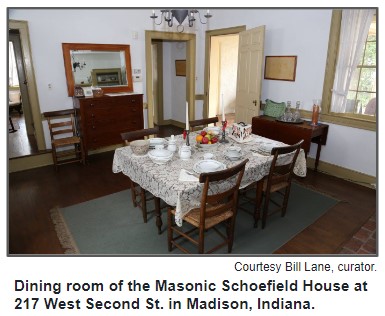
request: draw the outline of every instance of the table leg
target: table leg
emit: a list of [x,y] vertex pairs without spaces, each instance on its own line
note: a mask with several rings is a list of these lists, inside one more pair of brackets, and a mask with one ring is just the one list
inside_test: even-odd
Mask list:
[[161,234],[162,221],[161,216],[160,199],[160,198],[154,196],[155,210],[156,221],[156,225],[158,229],[158,234]]
[[315,163],[315,167],[314,171],[317,171],[320,155],[321,149],[321,139],[319,136],[317,143],[318,145],[317,150]]

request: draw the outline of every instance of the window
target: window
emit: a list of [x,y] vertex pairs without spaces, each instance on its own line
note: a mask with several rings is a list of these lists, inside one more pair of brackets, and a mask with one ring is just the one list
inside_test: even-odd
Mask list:
[[[343,28],[342,21],[343,10],[335,9],[332,13],[327,60],[326,63],[324,83],[322,99],[322,107],[323,111],[322,120],[326,122],[347,126],[369,130],[376,131],[376,115],[371,113],[375,113],[376,103],[376,77],[377,73],[376,68],[376,17],[378,14],[375,9],[371,10],[372,14],[367,18],[365,33],[361,37],[360,44],[365,50],[357,50],[353,40],[348,45],[341,44],[341,41],[346,41],[347,36],[340,34],[348,31],[352,28]],[[338,59],[342,48],[347,56],[352,56],[355,49],[356,57],[354,65],[346,73],[339,77]],[[335,84],[339,80],[340,90],[336,89]],[[358,23],[350,23],[350,25],[355,25]],[[369,24],[370,26],[369,36],[368,34]]]
[[354,105],[353,113],[358,114],[371,115],[375,115],[376,109],[376,56],[376,19],[375,15],[370,26],[369,33],[365,42],[362,55],[359,63],[354,73],[353,78],[349,87],[349,90],[347,98],[350,103]]
[[17,69],[13,44],[10,40],[9,42],[9,86],[12,87],[19,87],[19,83]]

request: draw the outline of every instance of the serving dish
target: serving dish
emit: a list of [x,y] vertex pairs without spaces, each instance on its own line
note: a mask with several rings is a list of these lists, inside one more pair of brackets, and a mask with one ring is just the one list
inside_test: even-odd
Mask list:
[[151,138],[149,139],[150,143],[149,145],[150,149],[154,149],[156,145],[163,145],[164,147],[165,143],[165,139],[161,138]]
[[148,155],[153,162],[157,164],[164,164],[171,160],[173,156],[173,152],[170,151],[166,149],[153,149],[155,150],[150,150],[148,153]]
[[301,124],[305,121],[301,119],[294,121],[287,121],[277,118],[276,121],[284,123],[293,124]]

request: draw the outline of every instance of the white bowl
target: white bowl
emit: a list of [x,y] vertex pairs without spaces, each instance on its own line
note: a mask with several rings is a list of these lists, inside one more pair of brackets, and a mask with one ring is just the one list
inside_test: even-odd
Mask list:
[[145,155],[147,152],[149,148],[149,141],[147,140],[135,140],[129,143],[132,151],[134,154],[139,156],[141,155]]
[[209,144],[205,144],[197,143],[196,145],[197,147],[202,149],[205,150],[212,150],[217,148],[218,144],[219,143]]
[[210,133],[214,135],[219,135],[220,131],[221,133],[221,128],[217,126],[207,126],[209,127],[205,127],[204,130],[205,131],[208,133],[208,132],[212,132]]

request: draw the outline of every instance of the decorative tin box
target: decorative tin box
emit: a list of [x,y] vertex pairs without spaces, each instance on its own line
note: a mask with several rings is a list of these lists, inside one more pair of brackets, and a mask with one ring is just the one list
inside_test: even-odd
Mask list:
[[233,139],[234,139],[239,142],[243,142],[247,140],[251,134],[252,130],[252,128],[251,124],[245,124],[244,122],[240,122],[238,123],[234,123],[232,127],[232,132],[231,134]]

